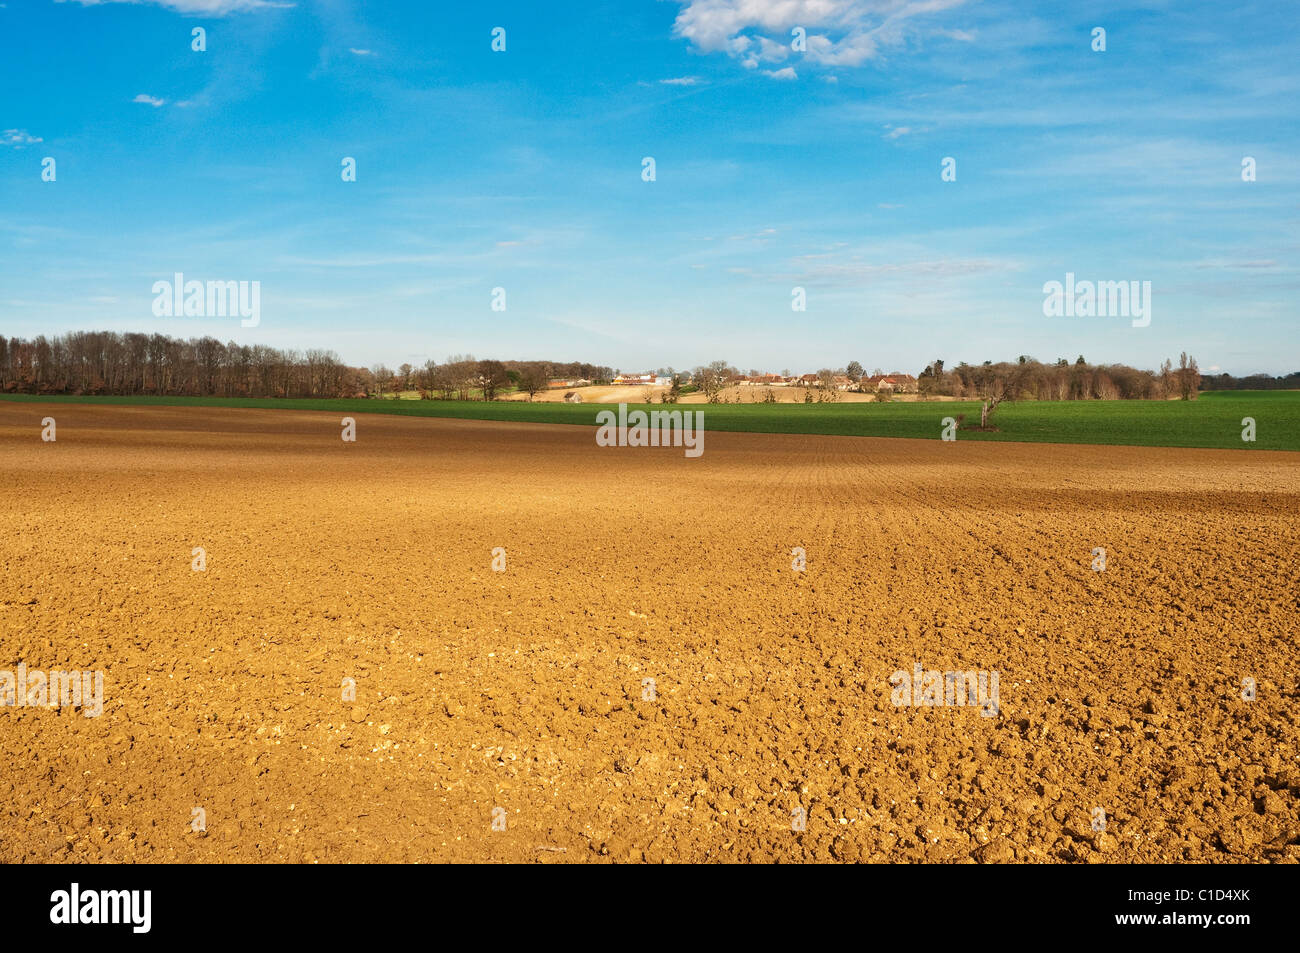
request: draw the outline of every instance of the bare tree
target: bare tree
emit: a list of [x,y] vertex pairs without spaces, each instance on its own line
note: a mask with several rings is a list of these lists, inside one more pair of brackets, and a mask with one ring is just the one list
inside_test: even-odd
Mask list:
[[1160,395],[1166,399],[1174,393],[1173,369],[1171,360],[1166,358],[1160,367],[1158,379]]
[[1005,392],[1006,386],[1003,378],[995,376],[990,376],[978,396],[981,401],[981,420],[980,425],[981,429],[988,429],[989,421],[999,405],[1005,398]]
[[836,388],[835,374],[831,369],[823,368],[817,372],[818,402],[833,402],[838,400],[838,392]]
[[699,388],[704,394],[708,403],[719,403],[720,394],[734,376],[730,366],[724,361],[715,361],[704,367],[698,368],[695,373]]
[[505,386],[508,381],[506,368],[502,362],[494,360],[483,360],[478,363],[478,385],[482,390],[484,400],[489,401],[495,400],[498,392]]
[[1179,368],[1177,374],[1177,380],[1181,400],[1195,400],[1198,395],[1201,379],[1198,366],[1195,357],[1189,357],[1185,351],[1180,354]]
[[455,397],[458,381],[454,366],[449,363],[440,365],[435,364],[430,372],[430,381],[431,387],[442,400],[450,400]]
[[539,363],[530,363],[522,368],[519,373],[519,387],[528,397],[530,401],[540,392],[547,388],[549,380],[549,366]]

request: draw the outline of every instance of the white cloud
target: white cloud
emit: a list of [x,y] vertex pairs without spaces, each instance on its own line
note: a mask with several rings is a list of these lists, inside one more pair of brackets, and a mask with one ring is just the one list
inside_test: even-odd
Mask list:
[[360,56],[369,56],[374,55],[372,50],[367,49],[349,48],[349,51],[354,54]]
[[699,83],[698,77],[690,76],[664,79],[659,80],[659,83],[664,85],[685,86],[693,86]]
[[[857,66],[880,55],[881,48],[900,45],[911,35],[925,31],[916,19],[962,5],[966,0],[677,0],[682,6],[674,24],[674,33],[704,52],[724,52],[739,59],[750,69],[761,63],[780,63],[793,56],[824,66]],[[972,40],[972,35],[966,31],[930,27],[928,33],[962,41]],[[792,30],[797,27],[806,31],[806,50],[797,53],[792,47]]]
[[16,148],[20,148],[26,145],[40,143],[44,140],[40,137],[33,137],[26,130],[12,129],[6,129],[0,137],[0,144]]
[[783,80],[793,80],[797,79],[797,72],[791,67],[787,67],[777,70],[763,70],[764,75],[768,76],[774,79]]
[[131,101],[134,103],[147,104],[157,108],[165,104],[166,100],[144,94],[139,94]]
[[[294,7],[294,3],[271,0],[74,0],[84,6],[90,6],[108,3],[151,3],[184,15],[224,16],[230,13],[277,8]],[[71,0],[56,0],[56,2],[71,2]]]
[[913,131],[911,127],[903,126],[892,128],[884,137],[885,139],[894,140],[909,134]]

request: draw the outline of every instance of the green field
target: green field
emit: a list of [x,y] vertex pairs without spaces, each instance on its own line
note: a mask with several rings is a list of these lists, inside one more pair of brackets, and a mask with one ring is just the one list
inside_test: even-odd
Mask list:
[[[959,431],[958,440],[978,440],[1220,448],[1250,451],[1260,449],[1300,451],[1300,391],[1226,391],[1204,394],[1198,401],[1029,401],[1001,404],[993,420],[998,432]],[[678,409],[703,411],[706,430],[896,437],[939,439],[944,417],[965,413],[967,423],[979,423],[978,402],[869,403],[678,405]],[[331,399],[267,399],[176,397],[99,397],[0,395],[3,400],[29,402],[262,408],[329,411],[343,414],[372,413],[595,426],[596,412],[615,405],[546,403]],[[1254,417],[1257,434],[1254,444],[1242,441],[1243,417]],[[632,406],[662,410],[674,409],[657,404]]]

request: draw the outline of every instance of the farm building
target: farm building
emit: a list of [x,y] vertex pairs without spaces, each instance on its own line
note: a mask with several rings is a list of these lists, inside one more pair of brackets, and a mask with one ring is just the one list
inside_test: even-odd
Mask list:
[[860,389],[865,392],[872,392],[887,391],[897,393],[916,393],[918,389],[916,378],[909,374],[876,375],[864,377],[860,383]]

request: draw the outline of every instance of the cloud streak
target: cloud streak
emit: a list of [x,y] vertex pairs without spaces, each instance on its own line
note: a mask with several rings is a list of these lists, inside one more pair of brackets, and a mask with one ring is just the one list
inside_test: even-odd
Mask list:
[[[294,3],[271,0],[74,0],[84,6],[98,6],[112,3],[147,4],[160,6],[180,14],[190,16],[211,16],[222,17],[232,13],[248,12],[266,9],[294,7]],[[57,2],[70,2],[70,0],[57,0]]]

